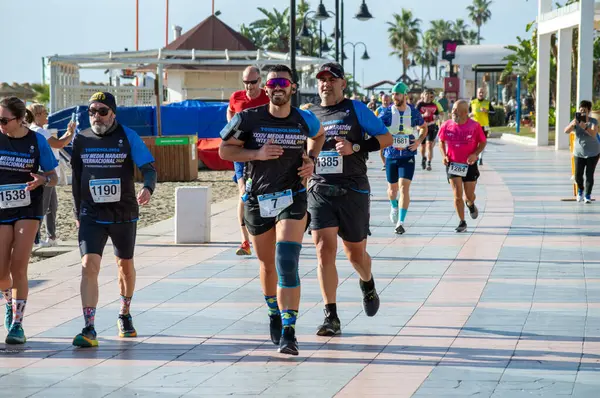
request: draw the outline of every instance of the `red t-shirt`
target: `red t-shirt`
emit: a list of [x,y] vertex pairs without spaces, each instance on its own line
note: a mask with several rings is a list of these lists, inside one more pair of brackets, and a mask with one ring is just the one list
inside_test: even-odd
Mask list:
[[442,125],[438,136],[440,141],[446,142],[447,152],[447,156],[451,162],[466,164],[469,156],[475,152],[479,143],[487,141],[480,124],[471,119],[467,119],[467,123],[459,124],[452,120],[448,120]]
[[419,102],[416,107],[421,113],[425,122],[430,123],[434,121],[434,116],[438,115],[439,111],[437,106],[435,103],[431,103]]
[[259,96],[253,99],[248,98],[245,90],[235,91],[231,96],[229,102],[229,110],[234,113],[238,113],[244,110],[268,104],[270,100],[269,99],[264,90],[261,89]]

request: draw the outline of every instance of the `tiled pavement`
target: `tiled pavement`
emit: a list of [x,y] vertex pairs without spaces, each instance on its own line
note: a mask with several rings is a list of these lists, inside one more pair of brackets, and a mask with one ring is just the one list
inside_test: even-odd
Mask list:
[[140,337],[126,341],[115,337],[118,290],[112,256],[105,256],[101,278],[101,300],[96,320],[101,339],[99,349],[73,349],[70,338],[82,328],[79,296],[79,259],[76,252],[31,265],[32,287],[24,326],[30,340],[23,351],[0,346],[0,396],[71,397],[219,396],[312,397],[425,397],[468,396],[506,398],[545,396],[600,397],[600,238],[600,205],[559,201],[571,194],[568,154],[494,141],[490,144],[478,189],[479,220],[469,222],[469,232],[458,236],[453,230],[457,223],[449,187],[437,159],[433,173],[416,172],[406,236],[396,237],[389,222],[384,178],[377,159],[371,163],[372,201],[372,236],[368,242],[383,306],[375,318],[367,318],[362,312],[357,277],[341,252],[338,257],[340,314],[344,335],[330,339],[314,336],[315,327],[322,319],[322,304],[316,276],[315,250],[307,236],[301,258],[303,293],[297,329],[302,355],[292,358],[277,354],[267,335],[267,318],[258,282],[256,258],[240,259],[234,255],[237,234],[233,200],[213,206],[213,244],[204,245],[173,245],[170,221],[141,232],[136,257],[138,279],[132,309]]

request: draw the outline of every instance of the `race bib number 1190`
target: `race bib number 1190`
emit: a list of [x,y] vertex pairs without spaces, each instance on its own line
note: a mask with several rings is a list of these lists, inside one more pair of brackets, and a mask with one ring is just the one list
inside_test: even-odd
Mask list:
[[98,179],[90,180],[89,187],[92,198],[95,203],[108,203],[119,202],[121,199],[121,181],[118,177],[117,179]]

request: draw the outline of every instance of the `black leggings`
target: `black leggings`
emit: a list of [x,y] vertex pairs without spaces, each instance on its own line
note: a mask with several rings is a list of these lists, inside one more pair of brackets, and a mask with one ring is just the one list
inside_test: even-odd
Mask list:
[[591,195],[592,190],[594,183],[594,174],[600,155],[597,155],[593,157],[584,158],[575,156],[575,177],[576,183],[578,187],[579,192],[582,192],[584,189],[584,182],[583,178],[584,172],[586,177],[585,186],[585,195]]

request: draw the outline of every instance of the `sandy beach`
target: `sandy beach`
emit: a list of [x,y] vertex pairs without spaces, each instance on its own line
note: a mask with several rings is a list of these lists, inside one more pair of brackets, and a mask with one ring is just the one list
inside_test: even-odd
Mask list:
[[[166,182],[158,183],[150,204],[141,207],[141,214],[138,228],[142,228],[164,220],[173,217],[175,204],[174,192],[177,187],[186,186],[211,186],[212,203],[230,198],[238,194],[237,185],[232,181],[233,171],[219,171],[201,170],[197,180],[190,182]],[[57,187],[58,200],[57,233],[59,241],[73,241],[77,239],[77,231],[72,210],[72,202],[71,185]],[[40,259],[32,255],[31,263]],[[137,191],[142,188],[141,184],[136,184]],[[43,235],[45,239],[44,227],[42,227]]]

